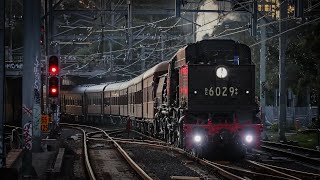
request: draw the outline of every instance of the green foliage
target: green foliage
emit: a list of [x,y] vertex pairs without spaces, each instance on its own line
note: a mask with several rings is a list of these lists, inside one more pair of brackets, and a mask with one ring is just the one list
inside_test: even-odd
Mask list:
[[273,123],[271,127],[271,129],[273,132],[277,132],[278,130],[278,123]]
[[[316,93],[315,94],[317,103],[319,104],[320,88],[320,53],[319,49],[320,45],[320,23],[316,24],[310,25],[292,35],[292,34],[288,36],[288,44],[286,54],[286,67],[287,83],[288,87],[293,89],[294,93],[297,95],[303,95],[307,88]],[[267,90],[272,90],[278,87],[279,69],[278,70],[279,57],[278,46],[277,40],[273,42],[269,43],[268,51],[267,74],[267,79],[266,86]]]
[[316,148],[314,147],[318,145],[318,134],[314,132],[304,133],[302,133],[298,132],[298,133],[291,136],[288,136],[287,140],[296,141],[297,141],[300,146],[308,148]]

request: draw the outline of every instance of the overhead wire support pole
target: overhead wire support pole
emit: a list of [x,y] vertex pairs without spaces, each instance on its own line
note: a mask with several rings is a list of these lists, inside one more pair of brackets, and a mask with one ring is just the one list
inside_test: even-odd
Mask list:
[[132,24],[132,18],[133,20],[132,13],[133,15],[132,10],[132,1],[134,0],[127,0],[128,10],[128,51],[127,55],[128,55],[127,59],[130,63],[132,60],[132,47],[133,41]]
[[160,35],[161,41],[161,62],[165,60],[164,56],[164,52],[165,42],[163,40],[164,36],[163,38],[163,34]]
[[[279,123],[279,132],[278,130],[279,136],[279,141],[286,141],[285,133],[286,119],[286,101],[287,97],[286,92],[286,82],[285,65],[285,61],[286,57],[285,52],[286,54],[287,43],[286,45],[287,38],[286,33],[282,33],[286,31],[287,25],[286,21],[280,21],[279,26],[280,37],[279,38],[279,96],[279,119],[278,117]],[[281,0],[280,7],[280,20],[287,18],[288,7],[288,3],[287,0]]]
[[251,25],[251,36],[255,38],[256,38],[257,32],[257,15],[258,9],[257,0],[253,0],[252,12]]
[[[101,55],[101,59],[104,59],[104,54],[103,54],[105,47],[104,35],[105,23],[105,14],[103,10],[100,15],[101,16],[100,19],[101,35],[101,39],[100,44],[101,46],[100,51]],[[106,9],[106,4],[105,0],[101,0],[101,9]]]
[[41,82],[41,78],[40,35],[40,6],[41,0],[28,1],[23,1],[24,32],[23,65],[22,93],[22,116],[23,138],[23,146],[25,150],[22,161],[22,173],[23,177],[32,177],[36,176],[36,172],[32,166],[32,152],[39,152],[41,147],[40,144],[40,124],[41,108],[40,104],[41,100],[40,93]]
[[[263,125],[264,129],[263,130],[265,131],[266,124],[265,113],[265,92],[266,70],[266,42],[264,41],[266,38],[266,28],[267,27],[264,26],[260,27],[261,35],[261,39],[260,56],[260,106],[261,116],[261,120],[264,126]],[[262,19],[261,24],[263,24],[266,22],[263,20]],[[266,138],[265,133],[264,131],[264,137],[262,138]]]
[[4,136],[4,132],[5,112],[4,107],[5,101],[5,55],[4,51],[5,35],[5,1],[1,1],[0,6],[0,13],[1,11],[0,20],[0,168],[4,168],[5,166],[5,159]]

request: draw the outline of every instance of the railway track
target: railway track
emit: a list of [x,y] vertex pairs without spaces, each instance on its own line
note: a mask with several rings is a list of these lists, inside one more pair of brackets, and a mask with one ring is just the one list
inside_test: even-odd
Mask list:
[[[245,162],[240,163],[238,162],[236,166],[230,167],[233,165],[226,166],[222,164],[216,163],[215,165],[226,169],[235,174],[239,174],[239,176],[244,177],[249,177],[254,179],[258,178],[269,179],[320,179],[320,174],[313,171],[315,170],[305,171],[301,169],[298,170],[281,166],[267,164],[248,160]],[[148,140],[134,140],[143,144],[148,143],[160,144],[169,145],[164,142],[136,131],[132,131],[138,134],[147,139],[152,139],[152,141]],[[302,148],[297,148],[303,152],[307,150],[306,154],[313,154],[315,157],[319,152],[314,150],[308,151],[310,149]],[[247,169],[243,169],[243,164],[247,164]],[[296,166],[301,167],[301,164],[296,164],[291,166]],[[123,141],[131,141],[129,140],[123,139],[119,138]],[[215,163],[210,161],[209,161],[209,163]]]
[[290,145],[279,143],[267,141],[262,141],[263,145],[262,143],[261,148],[267,151],[270,151],[278,153],[303,162],[306,163],[308,163],[315,166],[320,166],[320,152],[316,150],[306,148]]
[[264,166],[275,170],[286,174],[289,174],[295,177],[303,179],[320,179],[320,174],[308,172],[300,171],[302,170],[297,170],[281,167],[268,164],[259,162],[252,161],[248,160],[248,162]]
[[[166,178],[177,179],[258,179],[319,179],[320,175],[315,173],[305,172],[277,166],[249,160],[233,163],[226,164],[197,158],[182,149],[177,148],[167,143],[149,136],[133,131],[131,132],[131,138],[127,138],[127,133],[124,129],[104,130],[94,127],[90,127],[92,131],[86,133],[86,141],[88,141],[91,147],[101,141],[104,147],[112,148],[106,144],[110,144],[118,149],[122,149],[123,153],[120,154],[126,154],[130,160],[128,162],[133,162],[137,165],[134,169],[141,169],[136,172],[138,173],[142,179],[163,179],[163,176],[159,176],[156,171],[160,171],[162,170],[149,168],[155,165],[161,166],[157,159],[151,159],[161,154],[165,154],[171,158],[168,163],[173,163],[173,160],[181,159],[179,164],[182,164],[190,170],[187,171],[193,171],[198,174],[189,173],[191,174],[185,173],[187,176],[178,175],[173,173],[169,176],[167,174]],[[89,126],[84,126],[80,125],[81,128],[89,128]],[[147,164],[155,161],[154,165]],[[176,166],[170,169],[176,170]],[[138,151],[142,156],[136,154]],[[71,125],[75,127],[79,125]],[[134,133],[137,135],[132,135]],[[143,171],[142,176],[141,171]]]
[[[163,150],[161,151],[169,150],[177,152],[177,153],[185,155],[189,158],[189,164],[191,164],[190,162],[196,162],[204,167],[208,168],[212,171],[218,173],[221,177],[229,179],[245,179],[249,178],[254,179],[300,179],[299,176],[295,176],[287,174],[264,165],[253,162],[246,162],[248,168],[244,168],[240,166],[230,164],[226,165],[210,161],[204,159],[200,159],[191,155],[183,150],[172,146],[164,142],[157,139],[151,140],[128,139],[120,138],[114,138],[118,143],[125,144],[133,144],[141,146],[146,146]],[[95,140],[100,141],[109,141],[101,138],[95,138]],[[153,138],[148,136],[146,136],[137,132],[139,135],[143,135],[146,139]],[[308,174],[308,175],[304,177],[310,177],[313,175]],[[209,178],[204,175],[200,178]],[[197,166],[193,164],[189,166]],[[207,172],[202,174],[208,174]]]
[[[90,146],[92,149],[92,146],[89,139],[87,139],[87,135],[84,129],[84,128],[94,130],[90,132],[89,131],[89,135],[97,134],[97,131],[99,131],[106,137],[110,140],[110,142],[115,148],[132,168],[142,179],[152,179],[129,157],[129,156],[121,147],[118,143],[103,130],[99,128],[95,127],[82,125],[74,124],[61,123],[60,125],[69,128],[77,129],[83,132],[83,150],[85,158],[84,157],[86,170],[87,170],[88,178],[92,180],[99,179],[103,179],[107,177],[112,177],[112,175],[108,174],[101,174],[98,165],[94,165],[97,169],[93,169],[93,165],[92,162],[90,162],[94,159],[93,155],[91,158],[89,155],[89,150]],[[97,155],[94,153],[90,153],[95,155]],[[97,174],[98,174],[102,176],[97,176]],[[112,146],[108,147],[110,149],[111,147]],[[94,162],[97,163],[97,161]]]

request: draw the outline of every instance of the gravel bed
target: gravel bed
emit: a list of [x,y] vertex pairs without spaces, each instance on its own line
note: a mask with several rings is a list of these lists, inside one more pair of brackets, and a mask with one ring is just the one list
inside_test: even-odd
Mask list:
[[170,176],[186,176],[201,177],[198,173],[186,167],[185,163],[181,159],[176,157],[177,155],[173,152],[161,149],[151,149],[150,147],[146,148],[138,148],[134,145],[122,145],[126,150],[134,161],[138,163],[148,174],[153,176],[155,176],[151,178],[158,179],[171,179]]
[[63,129],[61,135],[62,136],[64,140],[63,145],[66,151],[65,152],[65,164],[64,169],[66,170],[64,174],[65,174],[65,178],[70,179],[85,180],[87,176],[86,175],[86,170],[83,164],[84,158],[83,160],[82,149],[82,136],[79,131],[71,129]]

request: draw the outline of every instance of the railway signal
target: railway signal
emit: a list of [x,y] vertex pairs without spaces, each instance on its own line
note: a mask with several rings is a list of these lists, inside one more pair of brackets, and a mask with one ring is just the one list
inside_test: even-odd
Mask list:
[[58,97],[59,93],[59,78],[57,77],[50,77],[49,80],[49,97]]
[[59,73],[59,60],[57,56],[51,56],[49,59],[49,75],[58,75]]
[[59,63],[59,59],[57,56],[53,55],[49,57],[48,64],[48,76],[49,74],[48,80],[49,78],[48,87],[49,91],[48,93],[49,97],[58,97],[59,95],[59,89],[60,85],[59,80],[60,80],[59,75],[60,68]]

